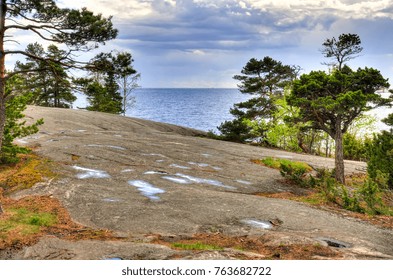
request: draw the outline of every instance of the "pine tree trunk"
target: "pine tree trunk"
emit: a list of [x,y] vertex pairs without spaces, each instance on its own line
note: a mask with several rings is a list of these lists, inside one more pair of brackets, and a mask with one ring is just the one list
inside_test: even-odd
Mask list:
[[5,66],[4,43],[5,22],[6,8],[6,2],[3,0],[1,0],[0,5],[0,157],[2,154],[1,149],[3,140],[5,121],[6,115],[5,108],[5,100],[6,102],[5,93]]
[[340,124],[336,125],[335,144],[336,144],[335,151],[335,178],[339,183],[344,184],[345,184],[344,162],[343,147],[343,134],[341,128],[341,122],[338,123]]
[[127,91],[126,87],[127,85],[126,76],[124,76],[123,79],[123,116],[127,115],[126,114],[127,104]]

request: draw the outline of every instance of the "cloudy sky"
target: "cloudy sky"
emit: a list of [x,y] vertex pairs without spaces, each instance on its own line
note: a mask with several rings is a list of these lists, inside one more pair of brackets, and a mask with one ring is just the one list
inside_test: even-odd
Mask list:
[[327,61],[320,52],[321,45],[326,38],[338,37],[341,33],[355,33],[360,36],[364,49],[362,55],[349,63],[351,67],[367,66],[379,69],[385,77],[389,77],[393,88],[393,1],[389,0],[221,0],[68,0],[63,2],[65,6],[77,8],[82,7],[107,15],[112,15],[114,24],[119,30],[119,37],[104,48],[130,51],[135,59],[135,68],[143,75],[140,84],[144,87],[236,87],[236,81],[232,79],[233,75],[238,74],[249,59],[254,57],[259,59],[269,56],[286,64],[302,66],[304,72],[327,68],[320,63]]

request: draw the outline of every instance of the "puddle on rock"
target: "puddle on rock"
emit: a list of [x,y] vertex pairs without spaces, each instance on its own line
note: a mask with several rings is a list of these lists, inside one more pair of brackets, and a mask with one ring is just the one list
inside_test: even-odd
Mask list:
[[85,146],[90,147],[101,147],[99,148],[105,147],[118,150],[126,150],[126,148],[118,146],[108,145],[91,144]]
[[222,168],[214,166],[212,166],[206,163],[200,163],[192,162],[188,162],[188,164],[193,165],[195,165],[199,167],[210,167],[215,170],[220,171],[218,170],[222,170]]
[[79,171],[83,171],[83,173],[79,173],[75,176],[80,179],[95,178],[110,178],[110,175],[106,172],[101,170],[97,170],[81,167],[74,165],[73,168]]
[[190,167],[178,165],[176,164],[171,164],[170,167],[181,169],[192,169]]
[[169,173],[162,171],[161,171],[147,171],[143,174],[146,175],[156,175],[154,174],[165,175]]
[[184,180],[177,180],[179,182],[177,183],[185,184],[194,183],[201,184],[205,184],[228,189],[237,189],[234,187],[225,185],[221,182],[216,180],[200,178],[187,175],[181,173],[177,173],[174,175],[178,177],[169,177],[173,179],[166,179],[168,180],[172,180],[173,182],[177,181],[174,179],[182,179]]
[[163,176],[162,178],[166,180],[171,181],[175,183],[182,184],[190,184],[191,182],[191,181],[186,179],[177,177],[169,176]]
[[103,259],[105,260],[123,260],[123,258],[117,257],[112,257],[108,258]]
[[120,172],[122,173],[127,173],[132,172],[135,170],[131,169],[125,169]]
[[132,180],[127,182],[132,186],[136,187],[142,194],[144,196],[154,201],[156,201],[160,200],[160,197],[156,195],[160,194],[165,193],[165,191],[161,189],[156,187],[145,181],[141,180]]
[[326,238],[324,237],[322,238],[318,238],[317,240],[321,241],[331,247],[340,248],[348,248],[352,247],[352,245],[348,243],[341,241],[330,238]]
[[250,219],[246,219],[241,221],[243,223],[256,228],[267,229],[272,229],[273,227],[272,223],[271,223],[268,221],[258,220]]
[[141,155],[145,156],[149,156],[158,157],[166,158],[167,157],[161,154],[151,153],[150,154],[142,153]]
[[241,180],[236,180],[236,182],[239,182],[237,183],[248,185],[252,185],[252,182]]
[[208,167],[209,165],[210,164],[203,163],[189,162],[187,163],[191,165],[196,165],[200,167]]

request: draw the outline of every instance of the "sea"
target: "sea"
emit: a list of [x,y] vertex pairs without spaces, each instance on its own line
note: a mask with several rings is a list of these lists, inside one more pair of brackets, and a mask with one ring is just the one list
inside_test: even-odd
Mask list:
[[133,93],[135,100],[134,104],[126,113],[127,116],[167,123],[188,127],[204,131],[210,131],[218,132],[217,127],[226,120],[232,120],[233,116],[230,113],[230,109],[234,104],[248,100],[252,96],[240,93],[238,89],[210,88],[137,88]]
[[[217,127],[225,121],[234,119],[230,111],[234,104],[248,100],[252,96],[248,94],[242,94],[238,89],[216,88],[139,88],[134,90],[133,95],[135,99],[134,105],[126,112],[127,116],[167,123],[183,126],[205,131],[211,131],[218,133]],[[389,113],[393,113],[393,109],[389,108],[380,108],[367,113],[374,116],[379,120],[375,126],[375,130],[387,129],[387,126],[379,121],[386,117]]]

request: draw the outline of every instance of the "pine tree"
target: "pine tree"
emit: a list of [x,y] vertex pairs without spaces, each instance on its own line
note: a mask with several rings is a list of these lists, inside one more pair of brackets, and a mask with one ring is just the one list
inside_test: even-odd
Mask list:
[[[111,18],[105,18],[100,14],[96,15],[85,8],[80,10],[64,8],[59,8],[55,0],[0,0],[0,146],[2,148],[6,122],[6,102],[14,97],[6,92],[6,85],[13,76],[24,73],[31,72],[30,69],[6,72],[5,65],[6,58],[13,55],[21,55],[30,59],[35,59],[41,61],[45,68],[52,63],[59,63],[66,67],[84,67],[85,65],[75,61],[73,54],[78,51],[89,51],[96,48],[107,41],[117,36],[117,30],[113,28]],[[38,53],[34,54],[27,51],[14,48],[8,50],[5,46],[7,42],[17,42],[17,38],[14,35],[16,31],[24,33],[26,35],[34,35],[38,39],[50,42],[67,49],[63,56],[58,58],[48,58]],[[36,70],[35,68],[34,73],[43,69]]]
[[270,125],[274,123],[274,114],[276,110],[275,100],[283,96],[285,87],[289,85],[295,77],[297,72],[297,68],[288,65],[284,65],[280,62],[275,60],[267,56],[260,60],[254,58],[250,59],[242,70],[240,75],[235,75],[234,78],[242,83],[238,85],[240,92],[256,96],[246,101],[234,105],[230,112],[235,118],[233,121],[227,121],[222,124],[218,128],[222,134],[224,139],[243,142],[247,140],[253,140],[258,139],[262,142],[267,143],[266,134],[269,131]]
[[23,78],[24,76],[24,90],[33,93],[33,94],[30,104],[49,107],[53,107],[70,108],[76,99],[75,95],[72,92],[70,79],[64,66],[58,61],[66,55],[65,51],[60,50],[57,46],[53,45],[49,46],[46,53],[40,44],[36,43],[27,45],[26,52],[37,55],[38,54],[48,60],[46,62],[39,59],[30,58],[26,58],[27,62],[25,63],[17,62],[16,64],[15,71],[20,71]]

